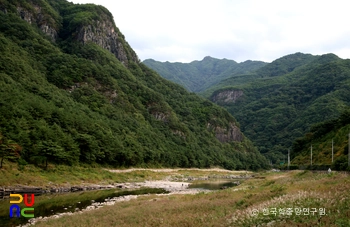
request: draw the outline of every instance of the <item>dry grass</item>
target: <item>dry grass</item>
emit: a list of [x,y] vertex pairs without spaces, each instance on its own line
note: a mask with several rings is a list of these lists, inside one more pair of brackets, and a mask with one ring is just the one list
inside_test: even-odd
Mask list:
[[[142,196],[135,200],[118,203],[113,206],[105,207],[88,212],[37,223],[36,226],[96,226],[178,226],[349,226],[350,213],[349,209],[350,205],[349,193],[350,187],[350,179],[348,175],[334,173],[329,174],[296,171],[285,173],[274,173],[264,174],[265,179],[253,179],[247,180],[238,187],[204,194],[188,195]],[[289,207],[314,208],[326,208],[326,215],[263,215],[262,209],[283,208]],[[253,216],[251,211],[255,209],[259,210],[259,215]]]
[[179,178],[206,176],[239,175],[245,173],[241,171],[231,171],[217,168],[208,170],[209,169],[128,169],[122,170],[108,169],[100,167],[87,167],[55,165],[49,165],[49,169],[45,170],[31,165],[26,165],[19,169],[18,164],[6,162],[1,170],[0,168],[0,187],[6,187],[20,185],[43,187],[65,186],[91,184],[109,184],[114,183],[137,182],[148,180],[181,179]]

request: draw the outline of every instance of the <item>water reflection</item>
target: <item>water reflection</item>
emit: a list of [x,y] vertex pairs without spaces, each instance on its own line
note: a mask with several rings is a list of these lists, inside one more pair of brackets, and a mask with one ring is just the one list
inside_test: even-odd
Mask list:
[[[71,212],[75,212],[83,209],[90,205],[94,202],[103,202],[107,199],[115,197],[130,195],[155,194],[160,194],[169,193],[166,190],[157,188],[140,188],[142,189],[117,191],[114,189],[110,190],[106,190],[82,192],[67,193],[63,194],[43,195],[37,201],[34,205],[34,211],[35,217],[44,217],[49,216],[60,213]],[[14,218],[9,218],[9,208],[10,206],[9,199],[0,200],[0,227],[10,227],[17,226],[21,224],[26,224],[29,219],[24,217]],[[20,207],[24,206],[20,203]]]
[[238,181],[210,181],[208,182],[195,182],[190,184],[189,187],[190,188],[202,189],[209,190],[217,190],[224,189],[236,186],[240,184],[240,182]]

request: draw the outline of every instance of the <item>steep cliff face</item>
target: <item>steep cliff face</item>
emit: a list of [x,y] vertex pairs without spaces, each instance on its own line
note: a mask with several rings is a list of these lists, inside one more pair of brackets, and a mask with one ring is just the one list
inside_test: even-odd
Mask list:
[[242,133],[239,128],[234,123],[230,123],[228,127],[226,128],[221,127],[217,126],[214,126],[209,123],[207,124],[207,128],[213,130],[217,139],[222,143],[230,142],[234,141],[235,142],[242,142],[244,137]]
[[226,104],[230,103],[234,103],[244,94],[242,90],[235,90],[229,89],[231,90],[227,90],[219,92],[213,95],[211,98],[212,101],[217,103],[218,102],[224,103]]
[[[20,17],[24,20],[30,24],[35,24],[39,27],[41,31],[50,37],[54,41],[56,41],[58,34],[57,27],[54,27],[54,23],[52,22],[55,20],[46,13],[45,13],[41,6],[35,4],[34,3],[30,9],[20,6],[17,7],[17,12]],[[4,12],[7,12],[6,8],[5,10],[4,8]]]
[[[91,4],[76,5],[65,0],[0,0],[0,66],[1,70],[0,83],[0,133],[19,144],[23,149],[20,157],[29,163],[40,164],[42,160],[48,159],[56,164],[74,164],[84,163],[88,165],[98,163],[118,167],[140,166],[199,167],[221,166],[230,169],[240,169],[249,164],[253,170],[266,166],[266,161],[240,132],[235,119],[224,109],[164,79],[143,64],[139,64],[136,55],[114,23],[111,13],[104,7]],[[56,42],[52,42],[39,30],[40,26],[49,34],[51,28],[58,32]],[[46,156],[46,150],[55,150],[55,156]],[[232,141],[243,141],[240,143],[226,143]],[[31,157],[41,157],[35,160]]]
[[[71,40],[80,42],[85,44],[93,43],[112,53],[123,65],[127,67],[130,61],[140,63],[136,54],[124,39],[124,37],[115,24],[112,16],[108,10],[101,6],[65,4],[58,8],[61,14],[54,14],[58,12],[47,10],[53,8],[44,1],[39,2],[27,1],[31,4],[19,4],[11,11],[15,13],[22,19],[30,24],[35,24],[47,35],[55,42],[59,38],[62,40]],[[244,137],[239,128],[234,122],[228,122],[227,126],[213,123],[207,125],[207,129],[215,134],[215,137],[222,143],[237,141],[241,142]],[[76,89],[87,89],[91,88],[95,91],[102,93],[108,100],[109,103],[113,104],[118,96],[116,89],[107,89],[94,79],[90,78],[89,82],[85,81],[74,81],[75,84],[64,89],[70,93],[74,93]],[[147,106],[148,112],[158,121],[168,124],[172,120],[178,122],[178,120],[168,107],[165,103],[156,102]],[[239,97],[243,95],[242,91],[229,90],[221,93],[214,97],[213,101],[235,102]],[[175,129],[172,134],[178,135],[185,138],[186,134],[183,130]],[[0,7],[3,12],[7,13],[7,7]],[[208,61],[212,59],[208,57],[203,60]],[[91,13],[92,9],[96,14]],[[74,11],[71,7],[74,6]]]
[[121,34],[117,30],[112,20],[106,20],[102,21],[95,21],[88,25],[79,27],[76,32],[77,34],[76,39],[81,42],[85,44],[89,42],[94,43],[107,50],[114,54],[118,60],[127,66],[129,60],[138,63],[139,61],[137,56],[135,52],[131,51],[126,45],[127,45]]
[[[140,62],[136,54],[125,40],[124,36],[115,25],[113,18],[108,10],[101,6],[94,6],[90,5],[87,7],[83,5],[74,6],[72,3],[68,3],[57,5],[55,9],[46,1],[36,1],[18,2],[15,6],[7,1],[3,3],[0,0],[0,10],[5,13],[12,13],[16,14],[22,19],[29,23],[37,26],[44,33],[50,37],[53,42],[55,42],[59,39],[64,40],[72,38],[84,44],[91,42],[109,51],[116,56],[116,58],[126,66],[128,66],[128,62],[131,61],[136,63]],[[95,14],[90,12],[93,7],[96,11]],[[70,10],[73,6],[77,9]],[[54,5],[55,0],[50,2]],[[64,2],[58,0],[56,2]]]

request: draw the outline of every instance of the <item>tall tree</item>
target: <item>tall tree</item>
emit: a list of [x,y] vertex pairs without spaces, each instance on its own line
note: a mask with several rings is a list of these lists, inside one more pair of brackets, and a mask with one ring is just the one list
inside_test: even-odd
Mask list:
[[12,140],[10,140],[5,137],[1,134],[0,135],[0,159],[1,157],[0,164],[0,168],[2,168],[4,159],[11,157],[19,157],[19,153],[22,149],[19,145]]

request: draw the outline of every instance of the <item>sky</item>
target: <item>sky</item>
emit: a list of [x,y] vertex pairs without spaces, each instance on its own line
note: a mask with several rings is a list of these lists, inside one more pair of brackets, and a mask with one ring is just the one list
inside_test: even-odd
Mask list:
[[307,53],[318,55],[329,53],[333,53],[344,59],[350,58],[350,23],[349,1],[345,0],[252,0],[68,0],[74,3],[92,3],[106,7],[113,15],[115,24],[124,35],[127,41],[142,61],[151,58],[158,61],[181,62],[186,63],[196,60],[202,60],[205,56],[209,56],[220,59],[226,58],[240,62],[248,60],[257,60],[269,62],[286,55],[298,52]]

